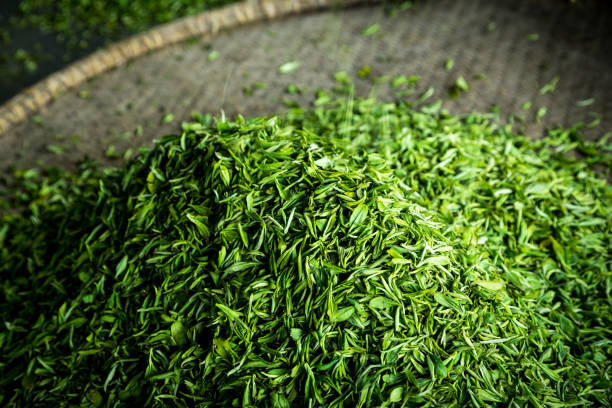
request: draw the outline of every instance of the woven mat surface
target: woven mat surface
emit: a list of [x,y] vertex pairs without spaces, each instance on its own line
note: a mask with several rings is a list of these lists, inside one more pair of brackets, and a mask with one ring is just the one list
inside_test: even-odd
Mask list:
[[[371,5],[312,13],[237,28],[212,37],[170,46],[107,72],[88,82],[58,96],[36,117],[16,125],[0,138],[0,164],[3,168],[57,165],[69,168],[85,157],[116,165],[120,159],[106,158],[107,147],[112,144],[117,152],[147,144],[165,134],[177,131],[182,120],[188,120],[194,111],[218,115],[222,109],[228,117],[272,114],[286,110],[284,99],[293,99],[305,104],[312,100],[314,89],[334,87],[334,73],[343,70],[356,78],[359,68],[368,65],[372,70],[371,76],[356,80],[356,93],[362,96],[374,92],[382,99],[394,99],[397,90],[386,83],[375,85],[373,79],[382,75],[417,75],[421,77],[412,100],[430,87],[436,88],[431,101],[440,98],[451,113],[488,110],[493,104],[499,106],[503,118],[515,113],[526,118],[524,129],[529,136],[538,137],[546,127],[592,121],[599,116],[600,125],[587,131],[589,138],[596,138],[612,129],[612,8],[603,1],[575,7],[558,0],[421,0],[408,9],[390,16],[389,6]],[[467,79],[470,89],[455,99],[448,97],[448,90],[460,75]],[[289,74],[279,74],[279,66],[289,61],[299,61],[299,68]],[[540,96],[539,89],[559,76],[555,91]],[[544,106],[548,112],[539,123],[534,123],[535,111]],[[377,23],[381,28],[371,36],[363,36],[363,30]],[[302,95],[290,95],[286,89],[291,83],[303,90]],[[454,59],[454,68],[449,73],[444,66],[448,59]],[[576,101],[594,98],[589,106],[577,106]],[[171,123],[162,123],[161,118],[169,113],[175,117]],[[208,60],[212,49],[220,54],[215,61]],[[529,111],[520,106],[529,101],[533,105]],[[539,38],[534,42],[527,37],[536,33]],[[474,79],[475,74],[485,74],[485,79]]]

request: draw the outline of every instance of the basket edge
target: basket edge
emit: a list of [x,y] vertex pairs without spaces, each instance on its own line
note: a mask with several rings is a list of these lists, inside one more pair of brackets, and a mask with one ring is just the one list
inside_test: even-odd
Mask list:
[[196,37],[215,35],[221,31],[238,27],[244,25],[307,12],[332,8],[352,6],[365,3],[377,3],[383,0],[247,0],[238,3],[181,18],[134,35],[98,50],[72,63],[22,91],[0,106],[0,137],[9,131],[11,127],[21,122],[42,109],[60,93],[75,87],[91,78],[111,69],[122,65],[147,53]]

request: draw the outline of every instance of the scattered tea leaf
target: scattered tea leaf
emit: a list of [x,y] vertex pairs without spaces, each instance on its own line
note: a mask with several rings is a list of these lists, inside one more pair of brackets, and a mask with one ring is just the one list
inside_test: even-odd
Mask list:
[[358,72],[359,77],[364,78],[365,78],[369,77],[372,71],[371,67],[367,65],[362,66]]
[[213,50],[208,53],[208,59],[211,63],[212,62],[216,60],[220,57],[220,53],[218,51],[214,50]]
[[372,24],[365,29],[362,34],[365,36],[370,36],[376,33],[380,30],[380,25],[378,24]]
[[459,90],[464,91],[468,91],[469,89],[468,85],[464,78],[461,76],[457,78],[456,85],[456,86]]
[[532,41],[537,41],[539,38],[539,34],[537,33],[531,33],[533,34],[529,34],[527,37],[528,40],[534,42]]
[[580,107],[584,107],[592,105],[594,103],[594,99],[593,98],[590,98],[576,102],[576,105]]
[[279,71],[281,73],[286,74],[294,71],[298,68],[300,64],[299,61],[292,61],[284,64],[280,66]]
[[448,73],[449,72],[453,69],[454,65],[454,60],[452,59],[448,59],[445,63],[445,69]]
[[547,93],[552,92],[556,89],[556,86],[559,80],[558,76],[554,78],[549,83],[542,87],[539,92],[541,96]]

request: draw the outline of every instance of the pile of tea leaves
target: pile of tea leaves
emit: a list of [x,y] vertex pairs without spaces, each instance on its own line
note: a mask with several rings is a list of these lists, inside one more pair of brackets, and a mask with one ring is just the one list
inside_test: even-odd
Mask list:
[[[280,117],[186,122],[180,134],[166,136],[119,169],[98,170],[86,167],[79,173],[60,172],[43,177],[31,170],[20,173],[20,188],[5,207],[0,232],[0,402],[4,407],[139,406],[170,407],[529,407],[610,406],[612,337],[611,189],[605,178],[589,169],[593,164],[610,166],[609,144],[588,145],[580,141],[579,128],[553,130],[547,138],[533,142],[487,114],[449,115],[436,104],[419,109],[367,99],[334,100],[323,94],[313,110],[294,109]],[[590,157],[575,159],[564,152],[587,145]]]

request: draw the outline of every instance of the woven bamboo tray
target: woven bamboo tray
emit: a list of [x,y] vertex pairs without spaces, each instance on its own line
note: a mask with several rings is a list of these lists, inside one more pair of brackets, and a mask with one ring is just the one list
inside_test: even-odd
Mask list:
[[[348,0],[251,0],[172,22],[103,49],[53,75],[0,106],[0,165],[9,166],[61,165],[69,167],[85,157],[115,164],[118,159],[104,155],[111,143],[118,152],[146,144],[168,132],[178,131],[181,121],[188,119],[193,111],[219,115],[222,110],[227,116],[272,114],[286,109],[287,98],[305,104],[312,100],[314,89],[334,86],[334,73],[343,70],[355,78],[360,68],[367,66],[373,70],[368,78],[358,78],[355,84],[357,95],[375,94],[382,99],[395,99],[398,91],[385,81],[375,83],[373,77],[420,75],[413,99],[430,87],[437,89],[432,100],[440,98],[452,114],[487,109],[496,104],[503,118],[515,113],[525,117],[524,132],[537,138],[546,127],[598,120],[599,125],[586,133],[593,139],[612,129],[612,10],[605,1],[585,2],[575,5],[558,0],[423,0],[400,12],[396,3],[391,5],[380,1]],[[471,89],[454,100],[446,94],[459,75],[465,77]],[[289,74],[279,74],[279,67],[287,61],[299,61],[299,68]],[[541,95],[539,90],[556,77],[560,78],[555,91]],[[546,107],[548,112],[539,123],[533,123],[536,109]],[[364,30],[376,23],[381,28],[371,36],[363,35]],[[291,83],[303,91],[299,94],[289,94],[286,89]],[[449,72],[443,68],[447,59],[454,59],[454,68]],[[577,106],[577,101],[592,98],[590,106]],[[172,113],[174,120],[164,124],[160,119]],[[219,58],[211,62],[210,51],[218,51]],[[531,102],[531,110],[522,110],[524,102]],[[527,39],[537,32],[537,42]]]

